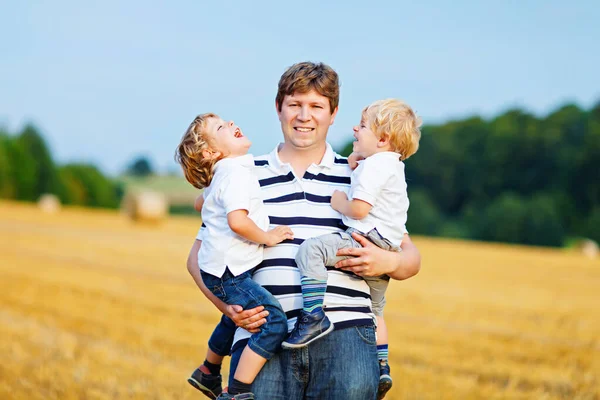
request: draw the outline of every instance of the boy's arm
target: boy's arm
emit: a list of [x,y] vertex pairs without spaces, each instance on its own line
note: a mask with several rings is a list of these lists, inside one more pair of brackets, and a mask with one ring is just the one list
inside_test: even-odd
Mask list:
[[225,315],[232,319],[236,325],[245,329],[252,333],[259,332],[259,327],[265,323],[268,313],[262,305],[248,310],[243,310],[241,306],[237,305],[228,305],[216,297],[206,286],[203,282],[198,265],[198,253],[202,242],[196,239],[187,258],[187,269],[198,287],[207,298]]
[[368,214],[372,207],[372,205],[362,200],[356,199],[348,200],[347,195],[343,192],[337,190],[332,194],[331,201],[331,206],[333,209],[350,218],[358,220],[365,218]]
[[273,246],[287,239],[293,239],[293,233],[289,227],[285,226],[278,226],[272,230],[266,232],[259,228],[253,220],[248,217],[248,210],[240,209],[229,212],[227,215],[228,224],[232,231],[246,239],[255,243],[262,244],[269,246]]
[[195,200],[194,204],[194,208],[197,212],[201,212],[204,203],[204,199],[203,194],[200,194]]

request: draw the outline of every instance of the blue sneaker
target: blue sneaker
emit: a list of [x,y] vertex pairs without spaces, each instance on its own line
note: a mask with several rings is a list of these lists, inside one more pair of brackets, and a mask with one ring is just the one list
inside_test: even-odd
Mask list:
[[380,365],[380,376],[377,395],[377,400],[383,399],[387,393],[391,388],[393,383],[392,379],[390,375],[390,368],[387,362],[381,362]]
[[300,315],[298,317],[294,328],[287,339],[282,344],[283,348],[288,349],[301,348],[318,339],[328,334],[334,329],[333,325],[325,314],[322,308],[317,311],[309,313],[302,310]]
[[[196,369],[188,379],[188,383],[200,391],[210,399],[215,400],[221,394],[222,390],[222,379],[221,375],[211,375],[208,370],[205,366],[201,366]],[[202,371],[205,370],[206,372]]]

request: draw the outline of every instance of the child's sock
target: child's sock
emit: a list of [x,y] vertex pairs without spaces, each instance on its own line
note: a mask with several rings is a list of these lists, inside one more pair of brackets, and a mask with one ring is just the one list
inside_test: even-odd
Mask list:
[[303,310],[310,313],[323,307],[324,297],[326,291],[327,285],[327,280],[320,280],[307,277],[301,277],[301,286],[303,301]]
[[234,378],[232,383],[228,388],[228,393],[234,395],[242,393],[246,393],[251,392],[251,384],[248,384],[241,382]]
[[379,363],[382,364],[387,364],[388,362],[388,344],[384,344],[380,345],[377,345],[377,350]]
[[209,370],[211,375],[220,375],[221,365],[222,364],[215,364],[211,363],[206,360],[205,360],[203,364]]

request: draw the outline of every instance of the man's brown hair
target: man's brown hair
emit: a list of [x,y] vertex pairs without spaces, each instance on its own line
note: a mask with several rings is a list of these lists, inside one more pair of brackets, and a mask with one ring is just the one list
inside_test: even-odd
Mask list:
[[279,111],[281,111],[283,101],[286,95],[292,95],[295,93],[305,93],[314,90],[321,95],[329,99],[330,113],[333,113],[338,106],[339,102],[339,89],[340,87],[338,75],[332,68],[323,63],[302,62],[293,65],[284,72],[279,81],[276,102]]

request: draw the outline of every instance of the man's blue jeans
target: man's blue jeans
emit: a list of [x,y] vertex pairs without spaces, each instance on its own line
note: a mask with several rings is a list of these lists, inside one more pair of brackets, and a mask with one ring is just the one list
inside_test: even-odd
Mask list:
[[[220,278],[201,271],[203,282],[212,293],[221,300],[230,305],[241,305],[245,310],[262,305],[269,312],[266,323],[261,326],[261,331],[251,336],[247,345],[257,354],[266,359],[270,359],[281,346],[281,343],[287,335],[287,318],[279,303],[272,294],[251,278],[251,270],[235,277],[227,268],[225,272]],[[225,348],[229,351],[235,331],[235,324],[228,318],[224,316],[215,329],[209,341],[209,349],[222,356]]]
[[[252,390],[258,400],[302,400],[306,399],[325,400],[372,400],[376,398],[379,376],[375,331],[374,326],[357,326],[337,330],[301,349],[281,350],[264,366],[252,385]],[[244,346],[237,346],[231,357],[230,384]]]

